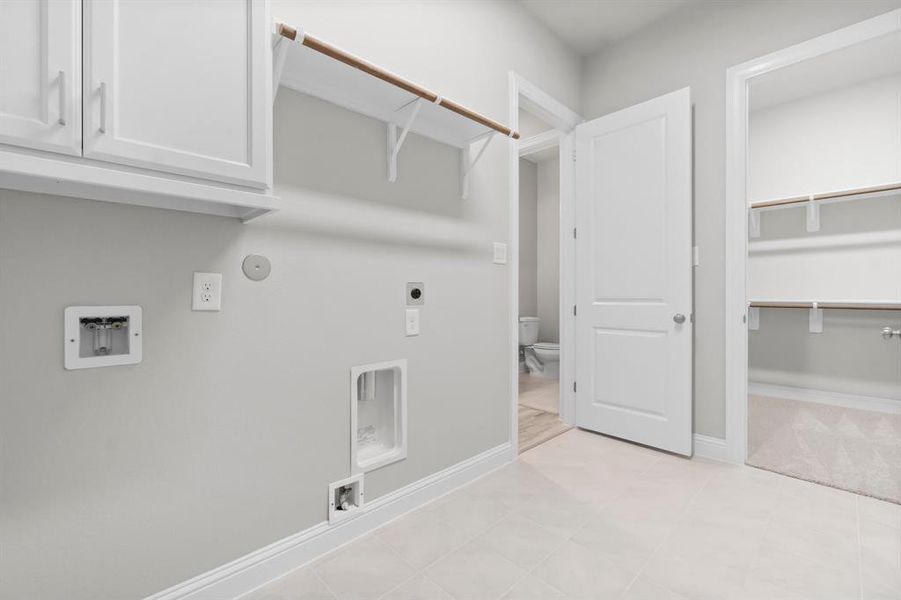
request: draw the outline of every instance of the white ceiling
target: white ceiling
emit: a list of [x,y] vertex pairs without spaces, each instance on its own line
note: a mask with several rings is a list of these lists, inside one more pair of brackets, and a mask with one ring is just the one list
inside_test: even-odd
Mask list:
[[607,45],[614,43],[675,11],[701,0],[519,0],[522,5],[546,25],[575,51],[582,55],[589,54]]

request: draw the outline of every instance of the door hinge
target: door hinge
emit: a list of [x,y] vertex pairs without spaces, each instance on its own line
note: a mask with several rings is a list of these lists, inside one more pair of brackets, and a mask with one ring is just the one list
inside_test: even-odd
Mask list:
[[573,231],[573,238],[576,239],[577,237],[577,230],[574,226]]
[[577,151],[573,150],[572,155],[572,159],[575,163],[576,159],[576,152]]
[[576,316],[577,316],[577,307],[575,304],[573,307],[573,315]]
[[575,380],[573,383],[573,392],[576,393],[577,391],[577,383]]

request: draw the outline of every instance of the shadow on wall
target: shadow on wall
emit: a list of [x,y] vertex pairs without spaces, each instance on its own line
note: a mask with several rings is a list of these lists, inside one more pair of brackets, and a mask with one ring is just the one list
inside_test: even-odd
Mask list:
[[283,87],[278,94],[274,117],[274,177],[277,194],[282,198],[283,208],[276,218],[264,217],[256,223],[287,232],[341,239],[346,242],[371,242],[465,250],[484,249],[488,238],[469,213],[467,201],[460,198],[459,177],[460,154],[458,149],[414,134],[408,136],[398,156],[398,178],[393,184],[387,180],[386,128],[385,123]]

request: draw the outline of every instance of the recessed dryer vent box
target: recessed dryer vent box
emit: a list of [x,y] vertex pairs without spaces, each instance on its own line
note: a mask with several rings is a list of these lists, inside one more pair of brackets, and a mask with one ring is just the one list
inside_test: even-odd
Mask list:
[[354,367],[351,373],[351,473],[367,472],[406,458],[406,375],[407,363],[405,359]]
[[74,306],[64,309],[64,363],[66,370],[132,364],[142,362],[142,310],[140,306]]

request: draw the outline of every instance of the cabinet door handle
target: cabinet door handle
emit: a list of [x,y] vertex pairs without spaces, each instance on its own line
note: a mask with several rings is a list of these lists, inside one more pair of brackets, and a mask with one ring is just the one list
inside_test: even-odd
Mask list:
[[104,82],[100,82],[100,123],[99,130],[102,134],[107,132],[107,84]]
[[58,78],[59,104],[59,116],[58,121],[59,125],[66,126],[67,124],[67,114],[68,110],[67,103],[67,84],[65,71],[60,70]]

